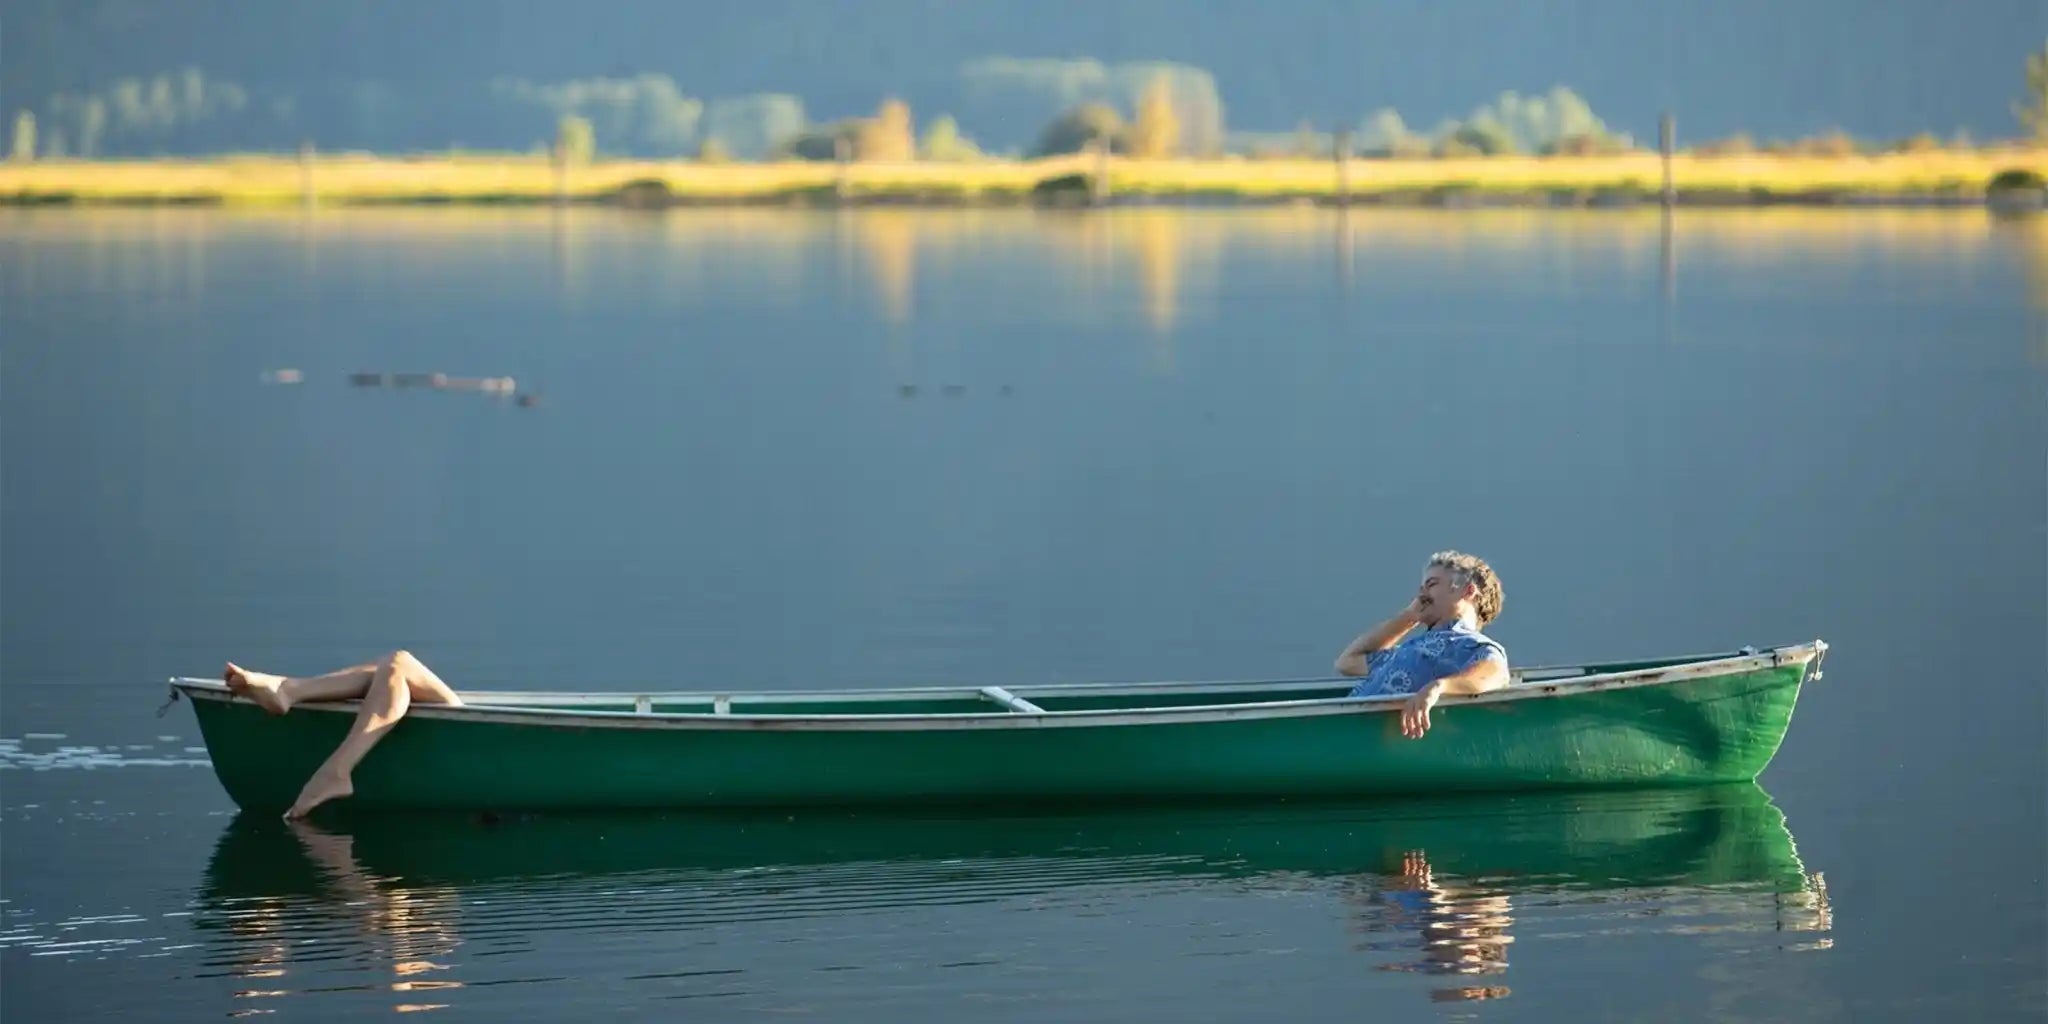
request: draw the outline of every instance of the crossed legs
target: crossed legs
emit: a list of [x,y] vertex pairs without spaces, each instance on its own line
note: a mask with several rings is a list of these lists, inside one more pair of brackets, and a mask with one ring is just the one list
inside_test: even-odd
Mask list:
[[223,677],[231,691],[251,699],[274,715],[285,715],[295,703],[361,699],[360,709],[346,737],[307,782],[285,817],[302,818],[320,804],[352,794],[352,772],[362,759],[404,715],[413,701],[459,706],[463,702],[441,679],[408,652],[400,649],[374,662],[312,677],[286,677],[249,671],[229,662]]

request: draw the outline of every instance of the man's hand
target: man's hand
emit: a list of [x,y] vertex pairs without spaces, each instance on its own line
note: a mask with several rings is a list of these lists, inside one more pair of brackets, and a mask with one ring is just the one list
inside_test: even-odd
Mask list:
[[1391,647],[1420,622],[1420,612],[1416,598],[1393,617],[1359,636],[1340,653],[1335,666],[1337,673],[1348,676],[1362,676],[1366,674],[1370,654]]
[[1412,739],[1419,739],[1431,728],[1430,711],[1438,702],[1444,690],[1444,685],[1440,680],[1429,684],[1404,701],[1401,712],[1401,727],[1403,735]]

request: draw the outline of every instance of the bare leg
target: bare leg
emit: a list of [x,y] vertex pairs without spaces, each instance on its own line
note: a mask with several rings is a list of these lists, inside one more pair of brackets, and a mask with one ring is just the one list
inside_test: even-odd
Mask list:
[[398,651],[376,662],[359,665],[314,677],[287,677],[249,671],[231,662],[226,665],[224,680],[231,691],[249,698],[273,714],[284,715],[292,705],[306,701],[340,701],[360,698],[366,694],[379,667],[401,656],[410,663],[406,678],[413,698],[424,702],[457,705],[462,703],[454,691],[408,652]]
[[223,678],[230,690],[254,701],[273,714],[284,715],[293,704],[303,701],[333,701],[353,699],[364,695],[370,684],[378,663],[369,663],[314,677],[287,677],[250,671],[230,662],[226,666]]
[[352,772],[362,759],[406,713],[415,697],[423,702],[460,705],[460,697],[407,651],[398,651],[377,663],[349,734],[308,781],[286,817],[290,819],[302,818],[321,803],[353,794]]
[[397,651],[393,655],[402,670],[400,674],[407,684],[410,692],[411,699],[423,703],[461,706],[463,702],[453,689],[442,680],[423,663],[406,651]]

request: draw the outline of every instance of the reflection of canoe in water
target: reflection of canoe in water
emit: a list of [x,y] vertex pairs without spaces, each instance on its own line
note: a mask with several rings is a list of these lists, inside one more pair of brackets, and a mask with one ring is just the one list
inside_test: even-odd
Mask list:
[[[563,809],[1306,797],[1716,783],[1754,780],[1773,756],[1786,732],[1799,691],[1826,649],[1818,641],[1776,650],[1615,665],[1520,670],[1516,686],[1476,697],[1445,699],[1427,738],[1410,741],[1398,733],[1398,699],[1348,699],[1349,679],[1240,683],[1085,684],[1019,688],[877,690],[794,694],[469,694],[466,707],[420,706],[359,766],[351,809]],[[252,811],[281,810],[349,726],[354,704],[302,705],[280,720],[233,696],[218,682],[180,679],[174,689],[190,697],[219,780],[238,805]]]
[[1046,891],[1082,884],[1168,879],[1390,875],[1417,852],[1441,875],[1474,880],[1499,891],[1745,885],[1765,893],[1802,893],[1808,882],[1780,812],[1754,783],[1727,786],[1389,801],[1367,804],[1261,808],[1151,808],[1111,813],[1056,812],[973,816],[918,812],[718,813],[533,816],[486,823],[469,816],[401,815],[361,818],[336,831],[300,832],[267,816],[239,815],[220,839],[206,875],[208,901],[321,893],[341,871],[405,889],[563,886],[580,879],[637,874],[635,885],[771,878],[790,888],[858,875],[877,904],[924,893],[941,874],[950,888]]

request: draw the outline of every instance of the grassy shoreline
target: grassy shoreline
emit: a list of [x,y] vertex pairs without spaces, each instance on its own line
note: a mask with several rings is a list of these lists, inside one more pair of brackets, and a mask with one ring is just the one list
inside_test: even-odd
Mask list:
[[[1091,156],[965,163],[810,163],[706,164],[689,161],[602,161],[559,173],[545,158],[516,156],[379,156],[352,154],[312,158],[262,155],[183,160],[0,163],[0,205],[281,205],[313,201],[333,205],[611,203],[626,205],[829,205],[871,203],[974,205],[1086,202],[1097,163]],[[1623,205],[1660,199],[1664,164],[1655,152],[1583,157],[1502,156],[1457,159],[1351,160],[1342,172],[1332,160],[1107,160],[1109,200],[1171,203],[1351,202],[1408,205]],[[2048,147],[2011,147],[1859,156],[1677,154],[1670,164],[1676,202],[1687,205],[1982,203],[1994,175],[2018,168],[2048,177]]]

